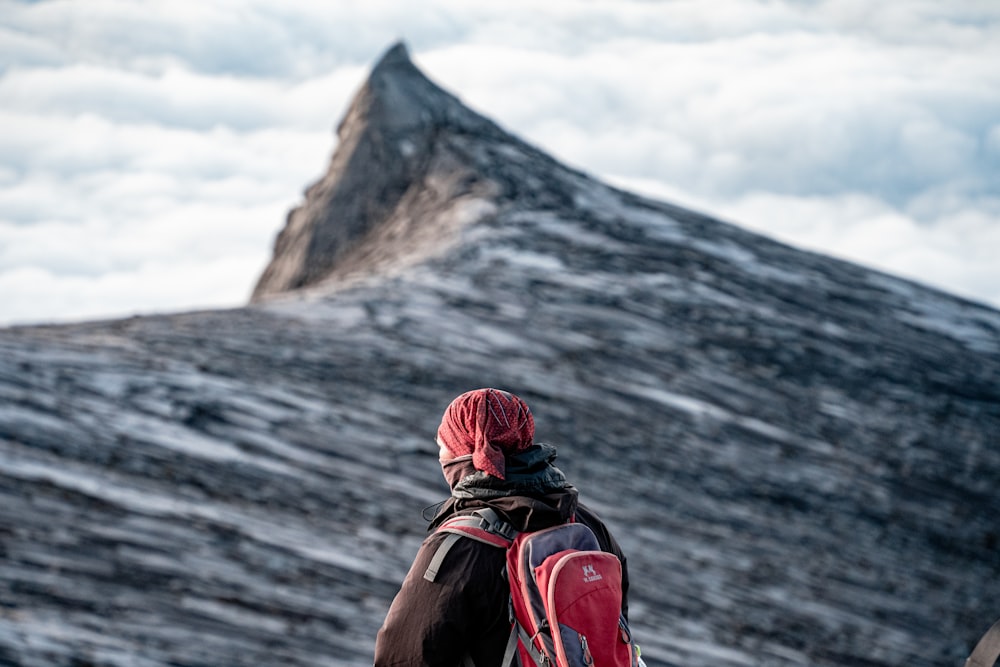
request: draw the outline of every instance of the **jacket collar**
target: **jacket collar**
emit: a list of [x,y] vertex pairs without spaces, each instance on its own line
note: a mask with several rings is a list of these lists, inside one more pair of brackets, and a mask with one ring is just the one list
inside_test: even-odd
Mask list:
[[533,445],[524,451],[506,458],[506,479],[501,479],[475,469],[471,456],[463,456],[444,463],[442,469],[455,498],[474,498],[485,499],[516,495],[542,495],[570,487],[564,475],[553,463],[557,455],[555,447],[541,443]]
[[574,516],[577,506],[578,491],[566,479],[564,474],[551,463],[556,457],[555,447],[545,444],[538,444],[521,453],[507,458],[507,479],[503,480],[475,470],[470,457],[465,456],[445,462],[442,468],[452,490],[451,497],[438,506],[430,525],[431,531],[449,517],[484,507],[490,507],[498,511],[519,531],[534,530],[568,521]]

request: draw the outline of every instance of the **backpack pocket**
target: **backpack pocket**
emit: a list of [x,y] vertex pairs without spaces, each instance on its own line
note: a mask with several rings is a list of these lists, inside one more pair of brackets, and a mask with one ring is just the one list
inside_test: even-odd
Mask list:
[[546,616],[551,633],[558,665],[566,667],[631,667],[633,649],[621,615],[622,593],[622,575],[620,562],[616,556],[604,552],[569,550],[550,555],[534,571],[535,582],[545,602]]

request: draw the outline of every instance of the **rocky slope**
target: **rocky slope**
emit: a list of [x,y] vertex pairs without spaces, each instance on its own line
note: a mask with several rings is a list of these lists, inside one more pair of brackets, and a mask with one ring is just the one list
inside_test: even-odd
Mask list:
[[540,438],[560,446],[561,466],[612,526],[631,557],[633,623],[649,665],[959,665],[980,633],[1000,614],[1000,496],[1000,312],[910,282],[786,246],[695,213],[611,188],[563,166],[469,110],[425,78],[398,45],[377,65],[342,122],[330,169],[291,214],[249,308],[72,325],[0,329],[0,665],[342,665],[370,663],[373,636],[424,532],[419,510],[445,495],[432,439],[441,411],[454,395],[472,387],[497,385],[521,394],[534,408]]

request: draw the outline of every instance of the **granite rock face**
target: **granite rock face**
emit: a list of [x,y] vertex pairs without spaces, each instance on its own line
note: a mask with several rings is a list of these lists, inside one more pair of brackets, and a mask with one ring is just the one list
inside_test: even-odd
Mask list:
[[648,665],[960,665],[977,638],[1000,614],[1000,312],[884,274],[786,246],[696,213],[617,190],[563,166],[469,110],[428,81],[397,46],[377,65],[344,119],[330,170],[291,214],[250,307],[73,325],[0,329],[0,665],[340,665],[370,663],[375,632],[425,532],[420,510],[446,495],[432,437],[449,399],[470,388],[495,385],[516,392],[533,405],[539,438],[559,446],[561,467],[616,533],[630,557],[632,622]]
[[325,282],[334,282],[350,271],[369,271],[376,266],[396,268],[419,260],[454,234],[447,213],[468,198],[483,194],[479,174],[470,170],[463,155],[455,155],[455,146],[440,137],[444,133],[470,136],[502,143],[506,135],[491,122],[467,109],[456,99],[429,81],[410,61],[405,46],[398,44],[383,56],[352,103],[338,129],[339,144],[325,176],[306,191],[306,202],[289,213],[287,224],[276,240],[274,255],[255,288],[252,300]]

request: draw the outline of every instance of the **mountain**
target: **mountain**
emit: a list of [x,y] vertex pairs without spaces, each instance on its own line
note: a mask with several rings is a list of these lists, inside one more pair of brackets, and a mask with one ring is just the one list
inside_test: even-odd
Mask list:
[[559,163],[476,113],[426,79],[397,44],[376,65],[342,121],[330,168],[290,214],[250,305],[243,308],[67,325],[0,329],[0,665],[340,665],[370,663],[375,633],[425,531],[420,511],[447,495],[432,440],[443,409],[457,393],[480,386],[500,386],[523,396],[534,409],[539,438],[559,446],[559,465],[610,525],[630,557],[632,625],[648,665],[958,665],[1000,611],[1000,448],[1000,312],[905,280],[785,245],[695,212],[618,190]]

